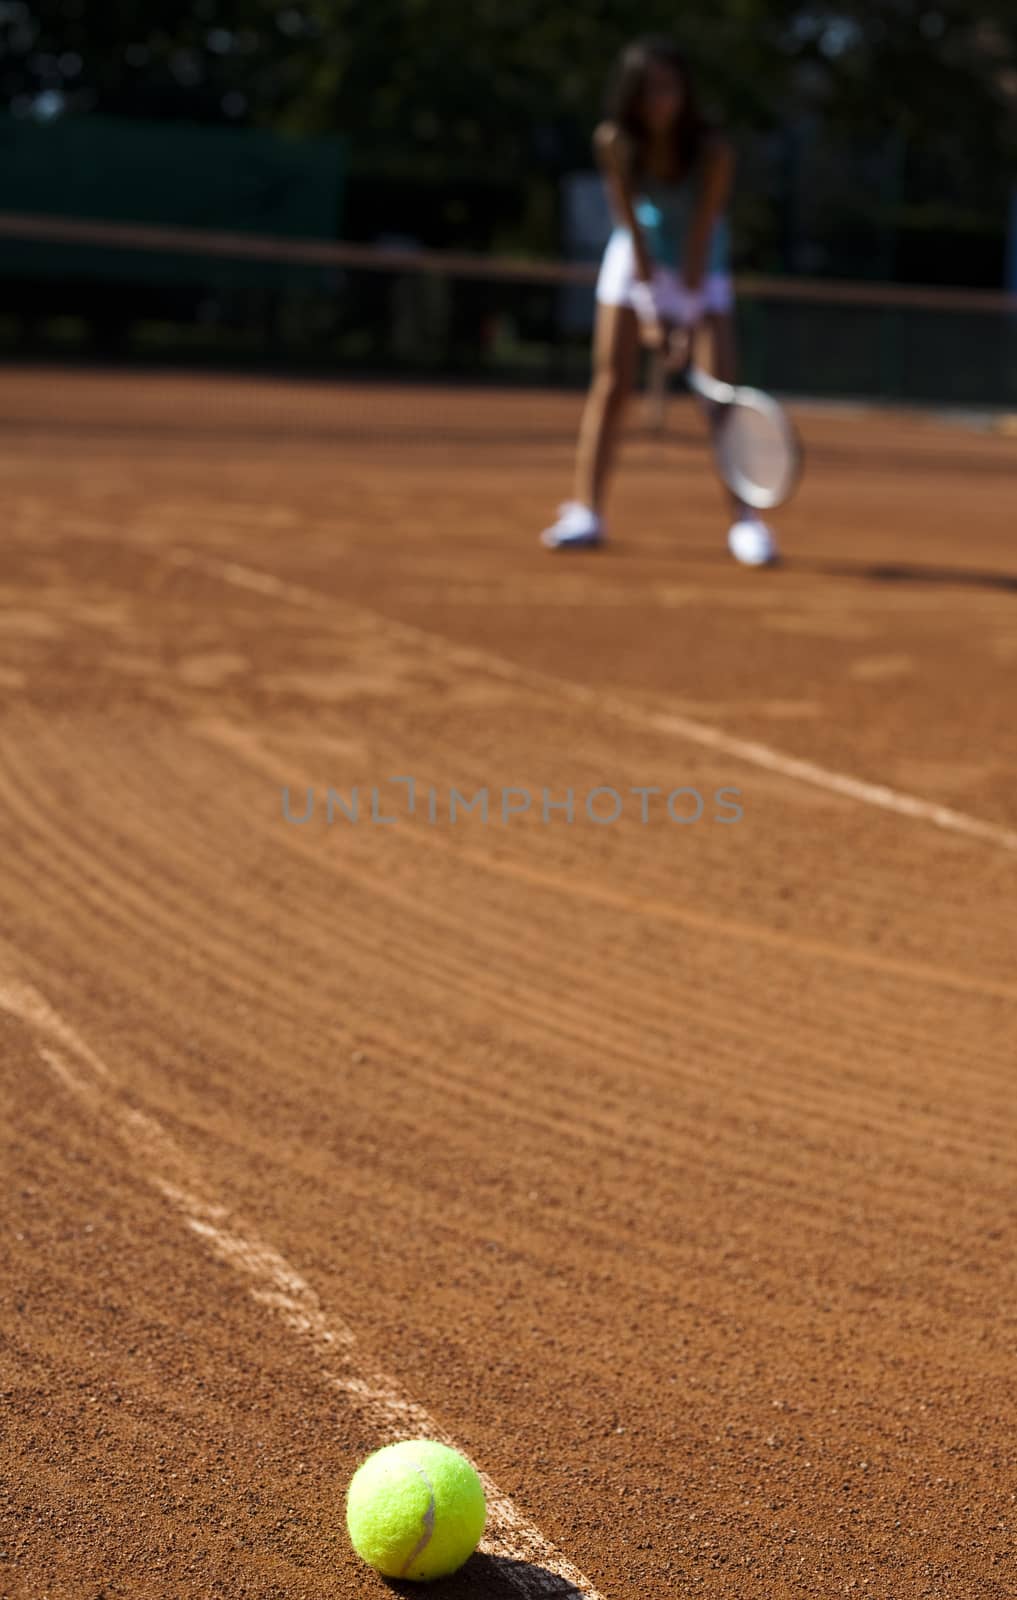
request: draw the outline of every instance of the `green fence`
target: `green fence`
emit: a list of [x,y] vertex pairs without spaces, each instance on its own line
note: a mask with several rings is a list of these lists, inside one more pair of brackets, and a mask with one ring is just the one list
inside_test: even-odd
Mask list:
[[[275,237],[335,239],[341,232],[346,146],[341,138],[291,139],[266,131],[85,116],[61,119],[47,125],[11,118],[0,119],[0,211],[126,223],[147,223]],[[128,285],[270,287],[299,282],[301,268],[256,260],[198,260],[192,255],[164,251],[109,249],[89,244],[64,244],[58,249],[40,241],[4,239],[0,245],[0,277],[84,280]]]

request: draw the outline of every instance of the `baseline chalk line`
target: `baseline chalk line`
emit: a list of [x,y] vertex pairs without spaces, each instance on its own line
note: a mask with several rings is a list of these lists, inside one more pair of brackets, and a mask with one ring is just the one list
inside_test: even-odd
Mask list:
[[555,698],[590,707],[636,729],[677,737],[794,781],[1017,854],[1017,831],[891,787],[857,778],[781,752],[760,742],[744,739],[696,719],[641,707],[624,698],[518,665],[497,655],[455,643],[415,625],[392,619],[367,607],[339,599],[334,600],[311,589],[240,564],[178,549],[161,553],[170,564],[193,569],[237,587],[331,615],[343,612],[368,620],[391,636],[438,653],[463,666]]

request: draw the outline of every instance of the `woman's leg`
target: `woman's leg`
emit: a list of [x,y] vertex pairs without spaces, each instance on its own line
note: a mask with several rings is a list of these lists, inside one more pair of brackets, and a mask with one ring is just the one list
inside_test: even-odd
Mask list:
[[726,313],[710,313],[705,320],[706,331],[709,342],[709,351],[706,369],[723,382],[733,383],[737,382],[737,341],[733,315]]
[[635,314],[629,307],[598,304],[594,337],[593,376],[582,419],[577,455],[575,482],[575,500],[599,515],[606,492],[608,478],[615,457],[624,411],[635,381],[638,350],[638,332]]
[[[697,350],[697,359],[704,360],[706,369],[711,375],[724,382],[734,384],[737,380],[737,346],[734,319],[730,313],[711,314],[705,318],[705,331],[707,350],[703,356]],[[729,494],[732,511],[736,519],[744,515],[747,509],[735,495]]]

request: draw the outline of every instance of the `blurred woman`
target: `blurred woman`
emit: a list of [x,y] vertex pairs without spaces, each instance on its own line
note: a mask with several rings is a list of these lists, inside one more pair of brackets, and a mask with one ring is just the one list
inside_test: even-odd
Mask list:
[[[624,410],[635,382],[640,344],[659,350],[672,365],[679,364],[702,326],[710,338],[714,374],[734,382],[736,361],[729,231],[726,213],[732,187],[733,159],[730,144],[701,115],[689,70],[679,49],[668,39],[646,38],[625,49],[616,70],[610,118],[597,128],[593,145],[607,185],[616,221],[598,277],[592,380],[580,431],[573,499],[560,508],[558,519],[541,537],[550,549],[584,548],[601,542],[605,531],[602,513]],[[762,566],[778,558],[773,533],[751,508],[734,501],[727,543],[736,560]]]

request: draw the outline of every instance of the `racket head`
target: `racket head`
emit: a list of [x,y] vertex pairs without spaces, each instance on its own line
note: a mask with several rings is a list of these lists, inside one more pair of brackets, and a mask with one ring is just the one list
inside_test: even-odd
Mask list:
[[744,503],[756,510],[769,510],[784,504],[793,493],[801,474],[803,455],[800,440],[787,412],[774,398],[757,389],[723,383],[692,367],[687,374],[691,388],[711,404],[713,445],[718,471],[726,486]]

